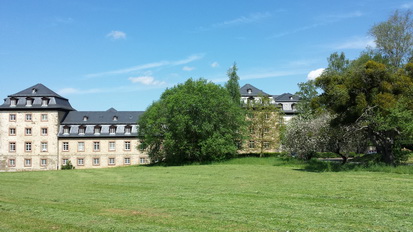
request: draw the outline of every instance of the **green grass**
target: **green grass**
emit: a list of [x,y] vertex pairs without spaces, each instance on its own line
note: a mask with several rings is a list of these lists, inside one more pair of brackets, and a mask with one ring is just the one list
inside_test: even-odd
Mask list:
[[272,158],[245,158],[209,165],[193,165],[178,167],[131,167],[104,169],[37,172],[0,173],[0,231],[413,231],[413,175],[393,173],[359,171],[343,172],[310,172],[302,170],[303,164]]

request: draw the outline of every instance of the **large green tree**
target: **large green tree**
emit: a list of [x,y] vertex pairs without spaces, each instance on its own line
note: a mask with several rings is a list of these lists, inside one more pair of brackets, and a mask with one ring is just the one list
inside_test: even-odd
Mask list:
[[412,117],[413,115],[413,102],[412,98],[413,82],[413,64],[408,64],[403,68],[394,73],[393,68],[389,67],[382,63],[375,61],[375,57],[370,57],[370,60],[364,63],[367,54],[363,54],[359,59],[352,61],[349,67],[340,72],[332,71],[328,69],[316,80],[316,85],[322,89],[323,93],[317,97],[317,101],[330,112],[336,116],[333,120],[332,126],[340,127],[358,124],[360,129],[368,135],[369,141],[375,145],[379,153],[382,154],[382,161],[392,165],[397,162],[395,150],[397,147],[397,141],[411,137],[413,129]]
[[413,45],[413,24],[412,11],[408,10],[406,11],[396,11],[391,15],[387,21],[379,23],[372,27],[370,31],[370,35],[374,37],[377,49],[387,58],[388,58],[391,64],[396,67],[401,67],[412,57]]
[[235,155],[237,150],[236,141],[241,141],[241,129],[245,122],[244,118],[245,116],[241,108],[233,100],[225,88],[202,79],[197,80],[189,79],[184,83],[168,89],[163,93],[160,99],[152,104],[140,118],[138,122],[139,131],[138,135],[140,139],[147,147],[148,153],[152,161],[163,161],[169,164],[181,164],[189,162],[204,162],[223,159]]
[[239,82],[239,77],[237,73],[238,68],[237,67],[235,62],[232,67],[227,71],[227,76],[228,74],[229,79],[225,85],[226,88],[232,98],[235,103],[239,105],[241,100],[241,96]]

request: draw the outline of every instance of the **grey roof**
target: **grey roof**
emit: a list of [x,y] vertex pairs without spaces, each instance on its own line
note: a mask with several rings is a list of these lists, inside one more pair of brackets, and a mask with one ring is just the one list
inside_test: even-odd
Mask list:
[[299,97],[290,93],[283,93],[285,94],[277,95],[273,95],[273,97],[274,101],[279,102],[295,102],[299,101]]
[[38,83],[38,84],[23,90],[17,93],[8,96],[11,97],[39,97],[37,96],[46,97],[55,97],[67,100],[68,99],[64,98],[48,88],[42,84]]
[[[251,96],[255,97],[259,95],[264,95],[268,96],[270,95],[261,90],[249,84],[245,84],[244,86],[240,88],[240,92],[242,97],[247,97]],[[250,90],[250,94],[249,92],[248,90]]]
[[[3,104],[0,106],[0,110],[9,110],[13,109],[24,110],[48,110],[52,109],[70,111],[75,110],[69,103],[68,99],[62,97],[42,84],[37,84],[33,86],[14,94],[10,95],[5,99]],[[44,98],[48,99],[48,105],[41,105]],[[11,106],[12,99],[17,100],[17,104],[15,106]],[[29,99],[33,101],[31,106],[27,106],[27,100]]]
[[[71,125],[75,124],[80,125],[88,125],[92,124],[97,125],[105,125],[128,124],[136,124],[137,121],[140,115],[144,114],[144,111],[118,111],[113,108],[108,109],[110,110],[104,111],[73,111],[69,112],[62,122],[61,125]],[[86,116],[88,120],[84,120]]]

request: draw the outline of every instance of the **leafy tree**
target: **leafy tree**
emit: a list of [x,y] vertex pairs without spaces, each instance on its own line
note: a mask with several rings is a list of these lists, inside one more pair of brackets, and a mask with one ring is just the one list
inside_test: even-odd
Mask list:
[[408,10],[403,12],[396,10],[393,15],[391,15],[387,21],[378,24],[372,27],[370,31],[370,35],[374,37],[377,48],[383,55],[389,59],[391,64],[395,67],[401,67],[412,57],[413,45],[413,24],[412,11]]
[[243,111],[239,106],[235,104],[225,88],[202,79],[197,80],[189,79],[185,83],[166,90],[158,101],[154,102],[140,118],[138,121],[139,130],[138,135],[142,143],[146,144],[149,156],[154,161],[163,161],[169,164],[181,164],[189,162],[204,162],[223,159],[235,155],[237,150],[236,142],[241,139],[241,129],[245,122]]
[[[395,145],[399,139],[409,137],[413,134],[411,128],[413,125],[408,115],[412,115],[413,104],[412,100],[413,80],[413,76],[411,70],[413,70],[413,64],[409,64],[404,68],[394,72],[384,64],[371,60],[363,64],[360,60],[356,60],[351,62],[350,66],[341,73],[331,72],[324,72],[316,81],[316,86],[320,87],[324,92],[317,97],[317,101],[333,114],[337,116],[333,120],[333,126],[338,127],[348,126],[357,124],[368,136],[369,140],[376,146],[379,153],[382,154],[382,160],[389,164],[394,164],[397,160],[394,154]],[[366,54],[363,54],[359,59],[365,59]]]
[[297,104],[297,109],[299,113],[299,117],[309,118],[313,116],[314,115],[317,108],[314,104],[313,100],[318,94],[317,88],[315,85],[315,81],[313,80],[308,80],[310,81],[299,83],[298,85],[300,89],[295,95],[299,97],[300,100]]
[[258,148],[260,152],[260,156],[262,157],[265,150],[273,149],[273,150],[278,148],[280,144],[280,140],[279,127],[281,124],[281,113],[279,109],[273,104],[268,96],[259,95],[256,98],[248,100],[247,105],[247,121],[248,121],[250,130],[249,131],[250,135],[249,137],[254,143],[254,147],[249,149],[253,151]]
[[238,69],[235,63],[234,63],[232,67],[228,70],[227,74],[229,78],[228,82],[225,85],[225,86],[233,100],[236,104],[240,104],[241,95],[240,91],[239,80],[239,76],[237,75],[237,71]]

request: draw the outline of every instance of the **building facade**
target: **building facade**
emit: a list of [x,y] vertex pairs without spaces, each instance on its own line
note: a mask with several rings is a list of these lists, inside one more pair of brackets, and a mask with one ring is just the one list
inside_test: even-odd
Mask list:
[[[40,83],[19,92],[8,96],[0,107],[0,172],[9,171],[56,170],[70,162],[76,169],[111,167],[129,165],[146,164],[150,162],[149,158],[137,137],[137,120],[144,111],[118,111],[113,108],[106,111],[76,111],[67,100]],[[298,101],[297,97],[291,94],[270,95],[247,83],[240,89],[242,101],[247,101],[265,95],[271,99],[271,103],[280,108],[283,113],[284,121],[288,121],[296,114],[295,105]],[[258,147],[265,147],[266,152],[276,151],[275,147],[268,146],[273,141],[256,141],[250,139],[243,151],[248,152],[256,152]],[[268,127],[274,128],[275,124]]]
[[77,111],[70,105],[69,101],[41,84],[38,84],[19,92],[8,96],[0,107],[0,171],[57,170],[70,161],[75,168],[95,168],[142,164],[150,162],[143,148],[139,147],[137,136],[136,122],[143,111],[117,111],[112,108],[106,111]]

